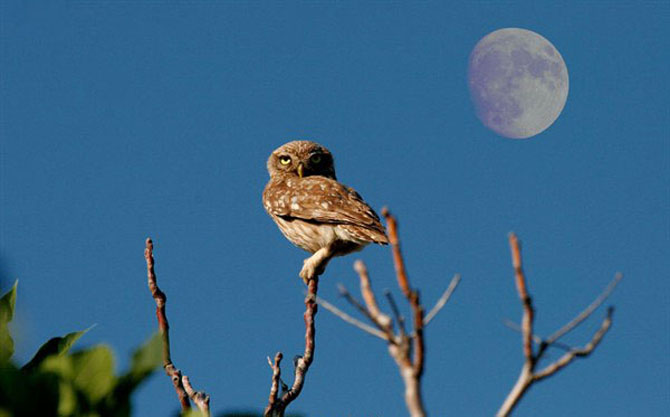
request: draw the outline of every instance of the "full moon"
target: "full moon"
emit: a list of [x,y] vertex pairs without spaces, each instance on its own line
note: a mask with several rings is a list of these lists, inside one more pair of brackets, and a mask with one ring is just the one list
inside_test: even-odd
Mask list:
[[469,58],[468,79],[471,95],[478,117],[484,125],[500,135],[510,138],[519,139],[528,138],[543,132],[557,119],[564,107],[568,95],[569,83],[567,67],[559,52],[547,39],[532,31],[516,28],[506,28],[492,32],[480,40],[471,53]]

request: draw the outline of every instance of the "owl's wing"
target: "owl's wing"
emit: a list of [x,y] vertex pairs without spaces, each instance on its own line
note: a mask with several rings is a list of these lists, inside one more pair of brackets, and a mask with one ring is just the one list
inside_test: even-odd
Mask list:
[[297,180],[290,185],[286,183],[282,186],[267,187],[264,193],[264,199],[266,210],[272,214],[285,218],[295,218],[307,221],[342,225],[352,232],[358,227],[368,230],[372,233],[364,233],[368,240],[386,244],[388,240],[385,234],[385,230],[373,209],[367,205],[360,195],[354,190],[334,180],[319,176],[312,176]]

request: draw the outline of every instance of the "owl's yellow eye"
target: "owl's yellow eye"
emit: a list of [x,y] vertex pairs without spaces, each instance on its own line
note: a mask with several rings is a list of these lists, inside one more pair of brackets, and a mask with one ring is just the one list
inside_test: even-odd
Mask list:
[[287,165],[291,163],[291,158],[287,156],[280,156],[279,158],[280,164],[285,165]]
[[317,164],[321,162],[322,158],[320,154],[316,154],[312,156],[311,155],[310,161],[315,164]]

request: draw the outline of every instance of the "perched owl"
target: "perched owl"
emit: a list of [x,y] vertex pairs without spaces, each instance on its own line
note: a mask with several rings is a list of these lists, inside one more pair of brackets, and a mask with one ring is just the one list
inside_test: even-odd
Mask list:
[[265,208],[287,239],[297,246],[313,254],[310,258],[305,260],[299,276],[306,282],[322,273],[329,260],[335,256],[341,256],[361,249],[369,243],[388,244],[388,239],[377,215],[364,201],[356,191],[340,183],[336,179],[332,154],[325,147],[310,141],[292,141],[273,151],[266,164],[271,178],[263,191],[263,203]]

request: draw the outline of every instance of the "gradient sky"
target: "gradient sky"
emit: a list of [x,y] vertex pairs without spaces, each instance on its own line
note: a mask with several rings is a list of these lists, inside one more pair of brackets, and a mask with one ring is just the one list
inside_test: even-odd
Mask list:
[[[78,344],[110,343],[117,352],[119,369],[125,367],[130,352],[156,329],[153,301],[145,285],[144,238],[154,238],[158,281],[167,295],[174,361],[199,388],[211,393],[213,410],[261,410],[266,403],[271,373],[265,358],[280,349],[288,359],[303,350],[303,285],[296,275],[306,254],[286,241],[261,207],[261,192],[267,179],[265,164],[269,152],[290,139],[314,139],[334,152],[339,180],[356,188],[374,208],[388,205],[399,218],[410,279],[430,307],[457,271],[464,277],[452,300],[427,330],[427,369],[424,380],[426,407],[433,416],[484,416],[494,414],[513,384],[523,362],[519,335],[502,324],[504,318],[519,320],[521,311],[512,277],[506,233],[513,230],[523,239],[527,276],[537,310],[536,332],[547,336],[588,304],[619,270],[626,275],[610,301],[617,308],[612,329],[594,354],[531,389],[515,416],[662,416],[670,409],[669,115],[670,7],[667,2],[481,3],[426,2],[419,4],[340,2],[335,3],[157,2],[1,2],[0,102],[1,106],[0,286],[4,292],[18,277],[17,359],[25,362],[46,338],[98,324]],[[529,140],[506,140],[483,127],[474,114],[466,82],[468,56],[478,39],[504,26],[530,29],[549,39],[562,54],[570,74],[570,93],[563,113],[547,131]],[[317,351],[303,394],[288,410],[311,416],[405,416],[401,379],[383,344],[321,310],[317,317]],[[357,256],[367,262],[375,288],[396,290],[389,249],[371,246],[362,253],[333,261],[321,281],[321,296],[347,309],[335,290],[339,281],[355,291],[358,283],[351,266]],[[135,416],[164,416],[178,408],[169,379],[157,373],[135,396]],[[577,346],[589,339],[605,313],[601,311],[563,341]],[[289,359],[283,369],[288,381],[292,372]]]

